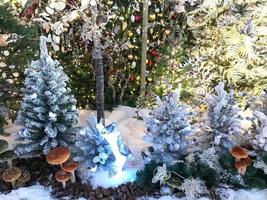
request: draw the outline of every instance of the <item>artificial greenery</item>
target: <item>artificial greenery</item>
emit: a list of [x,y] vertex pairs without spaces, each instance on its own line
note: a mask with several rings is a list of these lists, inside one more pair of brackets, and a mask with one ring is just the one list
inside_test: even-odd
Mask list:
[[[194,178],[198,178],[206,183],[204,184],[209,188],[217,187],[220,183],[224,183],[231,186],[235,188],[242,188],[246,189],[259,188],[267,188],[267,176],[262,169],[256,168],[252,164],[248,167],[246,172],[244,176],[239,175],[235,166],[235,160],[231,154],[229,150],[225,149],[219,153],[219,164],[223,171],[217,171],[211,168],[206,164],[202,163],[198,160],[198,156],[195,156],[194,162],[188,163],[185,159],[185,157],[175,164],[168,168],[169,171],[173,171],[185,178],[185,179],[193,177]],[[146,164],[144,169],[137,172],[137,178],[136,180],[137,184],[143,187],[154,188],[154,189],[159,187],[159,183],[153,184],[152,179],[154,175],[154,171],[157,167],[162,165],[162,163],[158,163],[154,160]],[[261,155],[261,157],[267,165],[267,155],[265,154]],[[255,161],[254,158],[251,160]]]
[[23,84],[24,76],[24,71],[27,65],[33,57],[34,60],[37,56],[38,50],[38,28],[35,26],[22,26],[14,15],[13,16],[12,9],[7,2],[0,5],[0,34],[16,34],[18,39],[14,42],[10,43],[6,46],[0,46],[0,79],[1,91],[3,89],[3,95],[4,100],[0,102],[7,108],[9,113],[9,117],[14,120],[17,112],[20,106],[20,102],[22,97],[21,92],[21,88]]
[[145,166],[142,170],[138,170],[136,174],[137,174],[136,182],[138,186],[145,187],[149,190],[152,190],[156,188],[159,188],[159,185],[153,184],[152,183],[152,178],[154,174],[155,169],[156,169],[159,164],[155,161],[154,160],[145,165]]

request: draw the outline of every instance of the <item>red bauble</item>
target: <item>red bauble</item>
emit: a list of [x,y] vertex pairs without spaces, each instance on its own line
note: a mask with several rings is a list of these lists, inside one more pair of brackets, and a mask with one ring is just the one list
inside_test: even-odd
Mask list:
[[135,74],[131,74],[129,78],[130,81],[135,81],[136,79],[136,78]]
[[35,13],[35,12],[39,5],[37,0],[28,0],[25,5],[25,6],[19,15],[19,18],[26,22],[29,22],[31,18],[32,18]]
[[157,50],[156,49],[152,49],[150,52],[150,56],[151,55],[155,57],[159,57],[159,54]]
[[152,67],[154,63],[153,62],[152,60],[148,60],[147,66],[148,65],[150,67]]
[[174,20],[178,18],[176,17],[178,17],[176,13],[175,13],[170,17]]
[[135,22],[141,22],[142,18],[142,16],[140,15],[136,15],[134,16]]

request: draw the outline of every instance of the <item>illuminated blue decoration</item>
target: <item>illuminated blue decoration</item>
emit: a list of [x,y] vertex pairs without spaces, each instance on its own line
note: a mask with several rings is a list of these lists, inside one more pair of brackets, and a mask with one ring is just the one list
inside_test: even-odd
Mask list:
[[76,155],[73,160],[80,162],[82,167],[89,169],[94,172],[98,170],[99,171],[108,171],[110,176],[118,174],[122,172],[122,169],[127,159],[131,154],[131,153],[127,146],[123,142],[122,138],[121,138],[117,123],[112,123],[104,128],[102,122],[97,123],[96,117],[92,115],[89,118],[87,122],[89,127],[84,128],[77,137],[77,140],[75,144],[76,150]]

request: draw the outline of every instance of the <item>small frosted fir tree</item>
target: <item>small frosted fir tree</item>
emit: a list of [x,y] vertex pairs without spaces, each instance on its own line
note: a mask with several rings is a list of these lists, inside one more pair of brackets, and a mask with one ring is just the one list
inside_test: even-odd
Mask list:
[[251,137],[252,137],[250,141],[251,141],[252,146],[258,151],[267,151],[267,94],[265,91],[262,95],[257,98],[254,98],[252,102],[250,107],[253,112],[254,117],[251,118],[252,126],[249,132]]
[[211,136],[212,144],[227,147],[233,145],[232,137],[235,137],[235,139],[240,139],[241,127],[241,121],[238,117],[239,110],[236,101],[233,90],[231,89],[229,93],[224,90],[224,82],[220,82],[215,88],[216,94],[208,94],[206,101],[208,105],[206,124],[209,129]]
[[54,60],[49,56],[46,44],[48,41],[46,37],[42,36],[40,38],[40,59],[32,62],[30,67],[25,70],[26,79],[25,80],[25,88],[23,89],[24,99],[21,106],[21,109],[18,114],[17,121],[18,124],[25,127],[19,131],[19,139],[25,142],[16,146],[15,152],[19,155],[26,155],[29,153],[41,153],[46,154],[53,148],[59,145],[65,146],[74,142],[76,132],[78,131],[76,125],[78,121],[78,111],[76,108],[76,99],[70,94],[71,90],[67,86],[68,77],[63,71],[63,69],[59,62]]
[[191,127],[190,122],[192,115],[190,111],[188,106],[181,105],[179,101],[180,95],[180,91],[176,91],[168,96],[165,96],[162,101],[158,96],[157,100],[157,104],[145,120],[146,125],[148,133],[148,135],[144,138],[153,145],[150,149],[150,155],[147,157],[151,160],[155,160],[159,162],[163,162],[171,165],[172,164],[179,159],[179,157],[187,152],[189,143],[188,137],[194,133],[194,129]]

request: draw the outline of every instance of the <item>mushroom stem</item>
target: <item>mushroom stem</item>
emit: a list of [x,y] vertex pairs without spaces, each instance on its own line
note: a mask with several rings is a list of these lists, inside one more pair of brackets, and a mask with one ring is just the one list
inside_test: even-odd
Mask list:
[[66,187],[66,181],[63,181],[62,184],[63,189],[67,188]]
[[16,185],[15,181],[12,181],[11,184],[13,189],[16,189]]
[[246,171],[247,166],[246,166],[239,168],[238,171],[239,174],[243,175],[247,172]]
[[71,183],[75,183],[76,179],[75,176],[75,172],[73,172],[75,171],[71,172]]
[[[24,187],[25,186],[25,182],[21,183],[19,183],[19,187]],[[18,185],[17,184],[17,186],[18,186]]]
[[10,169],[13,165],[12,160],[10,158],[8,161],[7,159],[7,164]]

